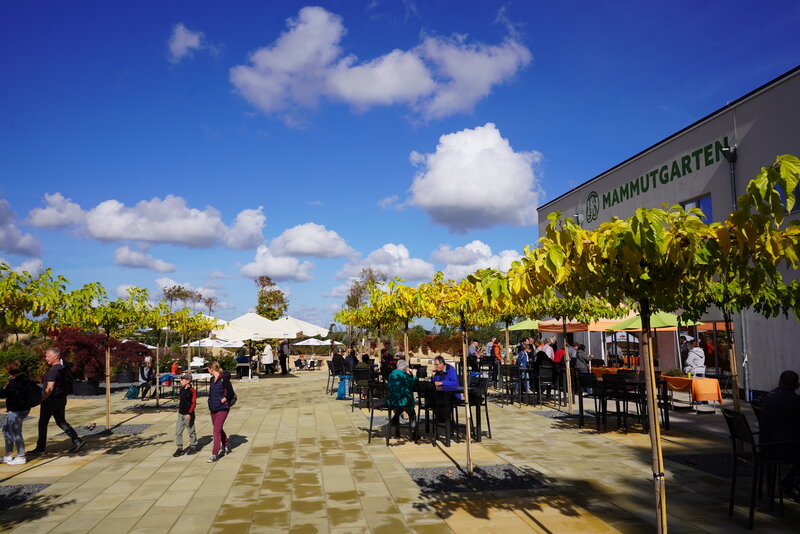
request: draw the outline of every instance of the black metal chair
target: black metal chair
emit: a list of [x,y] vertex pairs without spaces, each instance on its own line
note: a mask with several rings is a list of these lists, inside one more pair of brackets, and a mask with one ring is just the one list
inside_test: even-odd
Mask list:
[[605,395],[605,412],[608,413],[608,403],[613,400],[616,412],[618,428],[621,424],[626,430],[628,429],[629,401],[629,387],[626,383],[624,376],[609,374],[603,375],[603,383]]
[[603,384],[594,374],[588,373],[577,373],[579,416],[579,427],[584,427],[584,399],[591,399],[594,403],[594,411],[597,430],[600,430],[601,419],[606,430],[607,428],[607,421],[605,405],[606,401],[603,388]]
[[370,390],[371,392],[368,401],[370,412],[370,424],[368,434],[368,443],[371,442],[375,411],[378,410],[380,412],[387,409],[386,405],[386,401],[388,397],[388,390],[385,382],[375,382]]
[[536,395],[539,405],[543,405],[544,401],[544,391],[548,391],[551,395],[557,389],[557,371],[554,364],[542,364],[538,366],[538,369],[534,366],[534,383],[536,391]]
[[353,412],[356,404],[361,405],[362,397],[366,396],[368,403],[369,399],[370,389],[373,377],[371,369],[363,368],[357,368],[353,370],[353,376],[350,388],[350,392],[352,400],[351,405],[351,412]]
[[328,368],[329,372],[327,381],[326,390],[326,394],[329,395],[333,393],[333,389],[336,384],[336,380],[337,376],[334,372],[333,367],[329,365]]
[[781,512],[783,512],[783,493],[779,483],[780,477],[780,465],[794,460],[769,456],[764,451],[765,447],[792,444],[800,446],[800,444],[791,442],[757,443],[755,437],[756,432],[752,431],[744,414],[724,407],[722,411],[727,424],[732,445],[733,461],[729,507],[728,514],[733,516],[738,463],[752,464],[753,471],[748,520],[748,529],[753,529],[756,495],[761,493],[761,488],[764,475],[767,474],[768,489],[771,507],[774,497],[775,486],[777,485]]
[[489,378],[481,377],[478,381],[477,391],[480,396],[480,404],[483,408],[483,415],[485,419],[488,435],[491,440],[492,436],[488,406],[488,398]]

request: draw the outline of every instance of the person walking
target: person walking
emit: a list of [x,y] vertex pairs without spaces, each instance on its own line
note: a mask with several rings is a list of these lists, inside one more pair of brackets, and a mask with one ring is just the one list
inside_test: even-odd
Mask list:
[[[38,389],[39,398],[41,398],[41,389],[22,373],[22,368],[18,359],[6,363],[6,369],[9,379],[0,393],[0,397],[6,398],[7,416],[3,428],[3,433],[5,441],[5,454],[2,459],[2,463],[6,463],[10,465],[21,465],[27,463],[22,428],[23,422],[32,406],[31,397],[31,392],[35,392],[34,388]],[[16,445],[17,455],[13,457],[13,450]]]
[[262,367],[265,374],[274,374],[274,358],[271,345],[269,343],[265,343],[261,358]]
[[[197,439],[195,425],[195,413],[197,394],[191,383],[192,377],[191,373],[185,372],[180,378],[179,402],[178,415],[176,425],[176,443],[177,449],[173,455],[175,458],[184,454],[191,455],[197,453]],[[188,432],[189,436],[189,447],[183,450],[183,432],[185,428]]]
[[69,390],[72,384],[67,384],[67,372],[58,348],[53,347],[46,351],[45,358],[50,367],[44,376],[42,382],[44,386],[38,424],[38,432],[37,447],[28,454],[41,454],[45,452],[47,439],[47,430],[50,418],[54,418],[56,423],[67,435],[72,441],[73,445],[69,452],[75,454],[85,443],[65,418],[65,412]]
[[281,368],[281,374],[284,375],[288,374],[288,360],[290,355],[290,351],[288,342],[286,339],[282,339],[278,349],[279,355],[279,360]]
[[213,360],[208,367],[209,372],[212,376],[209,385],[208,405],[211,416],[213,431],[213,444],[212,453],[207,462],[217,462],[222,455],[231,453],[228,437],[223,427],[235,398],[235,394],[230,379],[230,373],[222,370],[218,362]]

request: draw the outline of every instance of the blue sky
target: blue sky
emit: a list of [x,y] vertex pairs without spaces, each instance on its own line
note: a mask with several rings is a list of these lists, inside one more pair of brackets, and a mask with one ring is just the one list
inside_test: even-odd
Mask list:
[[800,5],[796,2],[591,2],[362,1],[303,2],[3,2],[0,11],[0,256],[13,267],[36,271],[49,266],[76,285],[100,280],[112,295],[134,284],[158,294],[161,286],[182,283],[221,300],[216,315],[229,320],[255,305],[254,275],[269,274],[289,293],[290,314],[327,326],[352,275],[367,265],[418,284],[440,269],[456,278],[483,266],[506,268],[526,244],[536,242],[536,207],[800,64]]

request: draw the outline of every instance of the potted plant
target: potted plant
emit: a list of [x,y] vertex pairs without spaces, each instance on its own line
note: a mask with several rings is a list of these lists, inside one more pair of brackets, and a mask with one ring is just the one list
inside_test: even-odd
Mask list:
[[132,341],[119,342],[115,340],[112,344],[112,376],[116,376],[117,383],[132,383],[137,382],[137,372],[139,367],[144,361],[145,357],[151,355],[151,351],[147,347],[140,343]]

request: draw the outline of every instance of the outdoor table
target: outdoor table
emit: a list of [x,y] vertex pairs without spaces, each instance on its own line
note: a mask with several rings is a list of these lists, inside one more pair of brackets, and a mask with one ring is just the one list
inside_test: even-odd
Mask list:
[[591,372],[600,379],[602,379],[602,375],[607,374],[617,374],[621,370],[634,370],[629,368],[605,367],[592,367]]
[[697,403],[703,401],[715,401],[722,405],[722,396],[718,379],[694,377],[692,378],[666,376],[662,378],[666,381],[668,388],[674,391],[681,391],[690,392],[693,407]]

